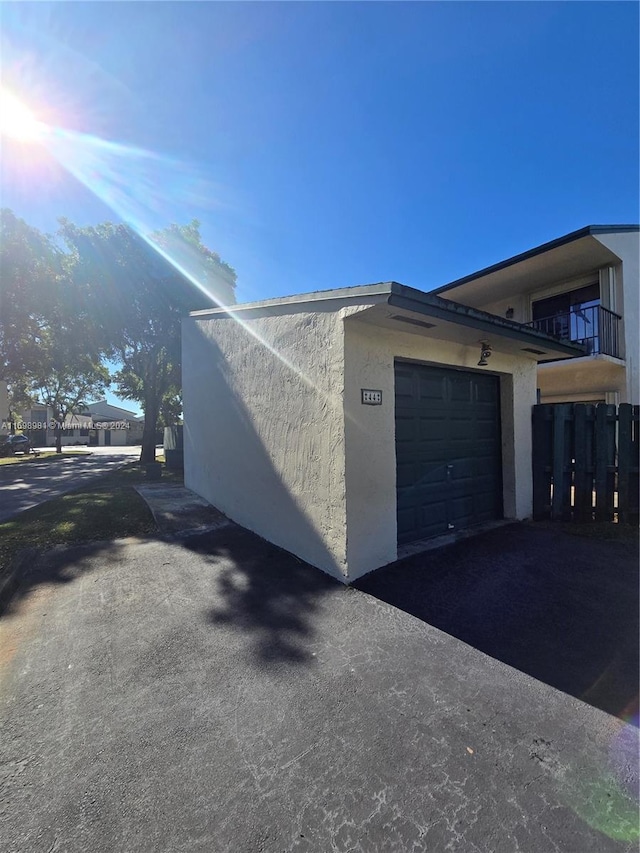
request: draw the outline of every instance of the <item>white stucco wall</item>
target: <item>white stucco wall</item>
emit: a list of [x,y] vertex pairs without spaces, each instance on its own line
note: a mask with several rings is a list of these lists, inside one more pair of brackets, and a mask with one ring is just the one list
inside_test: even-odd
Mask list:
[[496,301],[488,302],[479,306],[480,309],[487,312],[504,318],[507,314],[508,309],[513,309],[513,314],[509,319],[519,322],[527,322],[530,320],[529,313],[529,298],[527,294],[517,293],[507,298]]
[[597,239],[619,257],[623,263],[616,268],[616,311],[623,316],[624,355],[626,364],[626,380],[621,395],[620,401],[636,405],[640,404],[640,279],[640,235],[637,231],[636,232],[597,234]]
[[[395,357],[476,370],[478,348],[383,328],[355,319],[364,306],[306,313],[287,313],[284,305],[279,314],[245,320],[251,332],[230,318],[191,316],[183,324],[183,368],[185,483],[235,521],[342,580],[349,581],[397,558],[394,369]],[[504,514],[509,518],[523,518],[531,515],[531,407],[535,401],[536,363],[525,357],[503,354],[495,347],[490,369],[501,376]],[[382,389],[382,406],[363,406],[360,388]]]
[[[403,358],[446,366],[477,370],[478,348],[378,327],[351,318],[345,321],[345,424],[347,519],[347,558],[350,580],[397,558],[395,438],[394,358]],[[527,518],[532,512],[531,437],[531,410],[536,394],[536,362],[528,358],[503,354],[494,349],[490,372],[500,374],[501,394],[504,514],[506,518]],[[361,404],[361,388],[381,389],[383,402],[381,406],[366,406]]]
[[183,374],[185,483],[235,521],[344,581],[346,574],[346,504],[344,484],[344,436],[343,413],[344,358],[342,312],[329,310],[310,313],[289,313],[246,320],[247,326],[265,341],[266,346],[233,319],[188,318],[183,324]]

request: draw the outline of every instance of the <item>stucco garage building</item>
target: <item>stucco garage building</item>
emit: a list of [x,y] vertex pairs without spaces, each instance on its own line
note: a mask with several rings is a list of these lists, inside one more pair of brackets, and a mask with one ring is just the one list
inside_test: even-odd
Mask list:
[[[552,338],[516,323],[393,282],[315,293],[195,313],[185,320],[183,331],[183,377],[186,484],[234,520],[345,582],[398,558],[411,543],[495,519],[528,517],[531,512],[531,407],[536,401],[536,361],[583,355],[581,346]],[[491,353],[479,367],[483,347]]]

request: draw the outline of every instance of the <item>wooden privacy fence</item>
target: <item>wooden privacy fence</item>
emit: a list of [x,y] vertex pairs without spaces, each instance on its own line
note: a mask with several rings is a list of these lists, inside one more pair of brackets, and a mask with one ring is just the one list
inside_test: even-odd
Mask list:
[[541,404],[533,407],[533,510],[535,519],[555,519],[580,522],[599,521],[638,523],[639,491],[639,407],[625,404],[619,406],[604,404]]

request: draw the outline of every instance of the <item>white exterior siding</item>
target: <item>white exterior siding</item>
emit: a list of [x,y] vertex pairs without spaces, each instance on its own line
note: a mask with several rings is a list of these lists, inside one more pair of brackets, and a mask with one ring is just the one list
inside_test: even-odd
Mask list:
[[[347,521],[348,534],[347,551],[349,578],[353,579],[372,569],[397,559],[396,503],[394,359],[401,358],[468,370],[477,370],[478,348],[377,327],[354,319],[345,321],[345,410]],[[531,448],[531,410],[536,394],[536,363],[532,359],[493,352],[490,372],[500,374],[501,393],[504,515],[508,518],[527,518],[532,512]],[[361,405],[361,388],[382,389],[383,405],[374,407]]]
[[344,362],[342,315],[338,310],[265,317],[243,321],[265,344],[234,320],[188,318],[183,325],[183,400],[184,406],[185,484],[239,523],[344,581],[346,574],[346,504],[344,484],[344,447],[343,402]]
[[620,258],[622,263],[616,267],[615,311],[623,316],[623,354],[626,364],[626,377],[621,388],[620,401],[636,405],[640,404],[640,241],[640,232],[598,234],[597,239]]
[[532,302],[599,282],[601,305],[621,316],[619,331],[619,358],[602,354],[539,365],[538,382],[544,402],[606,401],[612,403],[640,404],[640,347],[638,330],[640,326],[640,233],[636,230],[616,230],[614,225],[611,231],[598,232],[562,247],[517,262],[497,272],[478,273],[477,280],[470,279],[443,292],[446,297],[502,317],[512,307],[514,320],[525,323],[532,321]]
[[[237,522],[345,582],[397,559],[394,358],[403,358],[477,371],[478,348],[381,327],[358,319],[357,314],[369,306],[363,305],[286,314],[287,308],[240,322],[219,315],[189,317],[183,324],[183,372],[185,484]],[[490,372],[500,375],[501,388],[504,516],[523,519],[531,514],[531,407],[535,401],[536,362],[525,356],[493,352]],[[361,388],[382,390],[382,406],[366,406],[361,404]]]

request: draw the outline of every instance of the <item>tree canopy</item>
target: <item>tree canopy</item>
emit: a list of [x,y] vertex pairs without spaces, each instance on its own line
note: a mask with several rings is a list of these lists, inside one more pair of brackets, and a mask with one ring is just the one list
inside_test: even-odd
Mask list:
[[181,320],[189,311],[234,302],[235,271],[201,243],[198,221],[185,226],[171,226],[145,240],[126,225],[109,223],[80,228],[68,222],[62,222],[61,235],[74,258],[73,275],[77,289],[86,295],[92,306],[91,314],[99,319],[99,335],[106,351],[121,364],[121,370],[114,377],[120,396],[140,402],[145,415],[141,462],[152,461],[155,457],[155,434],[161,412],[175,416],[179,401],[181,385]]
[[[95,333],[96,325],[85,294],[77,288],[71,273],[72,258],[61,250],[52,239],[18,218],[10,210],[2,210],[0,217],[0,377],[11,386],[13,403],[27,406],[36,400],[50,406],[57,421],[63,421],[69,413],[84,408],[89,400],[104,391],[111,379],[103,361],[104,348]],[[57,447],[61,451],[61,428],[56,429]]]
[[56,240],[27,224],[8,209],[0,211],[0,379],[10,383],[21,403],[36,399],[51,406],[57,419],[63,420],[70,412],[82,410],[91,399],[102,394],[111,380],[104,362],[110,360],[121,366],[113,378],[121,397],[139,402],[145,415],[141,462],[154,460],[156,431],[160,417],[166,423],[174,422],[181,410],[181,320],[189,311],[235,302],[236,272],[202,242],[197,219],[185,225],[172,225],[144,238],[124,224],[107,222],[82,228],[62,218]]

